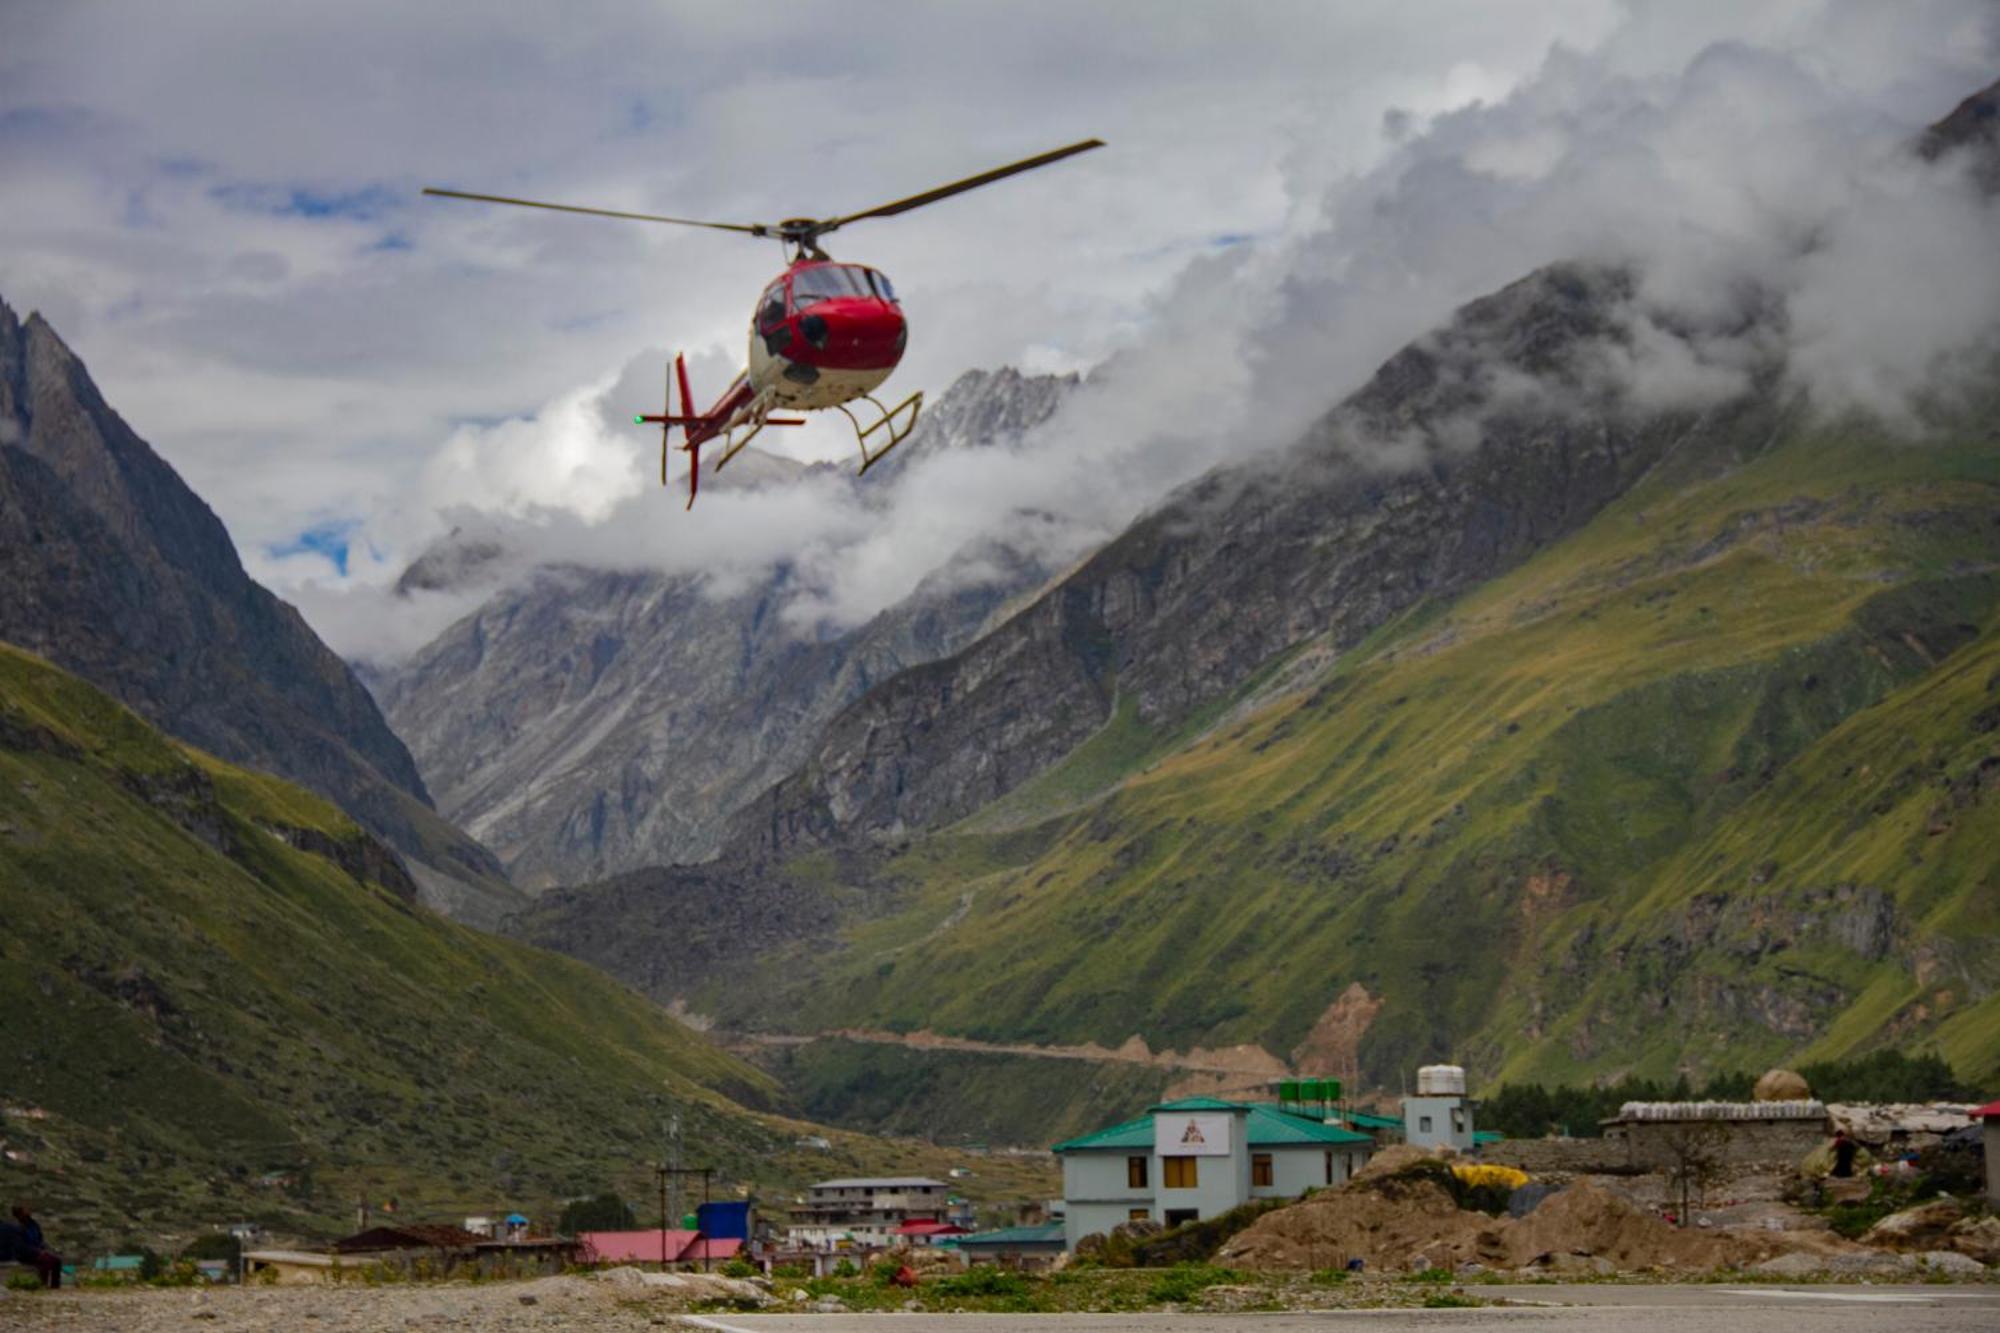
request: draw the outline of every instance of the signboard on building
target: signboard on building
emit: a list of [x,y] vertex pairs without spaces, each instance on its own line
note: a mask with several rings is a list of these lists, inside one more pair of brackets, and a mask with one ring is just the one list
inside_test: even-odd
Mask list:
[[1225,1114],[1162,1114],[1155,1115],[1155,1151],[1162,1156],[1228,1156],[1231,1152],[1230,1136],[1232,1116]]

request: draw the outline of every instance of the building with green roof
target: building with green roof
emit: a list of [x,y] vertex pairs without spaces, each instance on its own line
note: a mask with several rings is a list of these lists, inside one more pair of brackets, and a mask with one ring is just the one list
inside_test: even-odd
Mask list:
[[1170,1225],[1211,1217],[1256,1198],[1295,1198],[1310,1189],[1345,1183],[1375,1150],[1373,1137],[1321,1118],[1271,1104],[1192,1097],[1153,1106],[1143,1116],[1054,1145],[1064,1170],[1064,1245],[1073,1250],[1079,1240],[1132,1220],[1156,1220]]

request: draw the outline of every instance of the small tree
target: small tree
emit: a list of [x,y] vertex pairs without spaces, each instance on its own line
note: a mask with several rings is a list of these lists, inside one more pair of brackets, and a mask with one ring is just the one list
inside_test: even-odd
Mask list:
[[1692,1197],[1705,1199],[1707,1190],[1722,1180],[1725,1173],[1724,1149],[1729,1136],[1723,1126],[1711,1121],[1692,1120],[1675,1123],[1666,1129],[1659,1140],[1665,1159],[1664,1168],[1670,1193],[1679,1196],[1678,1226],[1688,1227]]
[[572,1200],[563,1209],[558,1224],[559,1234],[571,1236],[587,1231],[632,1229],[636,1225],[633,1210],[617,1193],[608,1191],[585,1199]]

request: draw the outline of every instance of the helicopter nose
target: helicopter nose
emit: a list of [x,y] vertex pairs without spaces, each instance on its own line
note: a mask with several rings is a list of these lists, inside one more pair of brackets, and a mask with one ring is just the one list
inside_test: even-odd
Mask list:
[[849,354],[862,364],[872,367],[892,366],[899,360],[907,341],[907,329],[903,316],[893,307],[884,305],[853,322],[848,330]]

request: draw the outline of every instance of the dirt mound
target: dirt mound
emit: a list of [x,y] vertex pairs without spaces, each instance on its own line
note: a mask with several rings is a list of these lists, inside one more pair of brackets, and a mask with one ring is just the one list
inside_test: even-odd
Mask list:
[[1323,1268],[1360,1258],[1371,1268],[1452,1267],[1473,1261],[1491,1268],[1606,1272],[1651,1269],[1693,1273],[1749,1263],[1814,1243],[1788,1232],[1680,1230],[1608,1188],[1586,1180],[1550,1196],[1525,1217],[1495,1217],[1459,1208],[1446,1188],[1429,1179],[1389,1176],[1331,1191],[1267,1215],[1224,1245],[1215,1262],[1252,1269]]
[[1725,1236],[1676,1228],[1611,1191],[1585,1180],[1553,1195],[1527,1216],[1509,1222],[1502,1237],[1509,1268],[1563,1266],[1564,1255],[1606,1259],[1619,1270],[1631,1270],[1657,1267],[1676,1270],[1709,1270],[1735,1257],[1737,1248]]
[[1403,1144],[1396,1144],[1372,1155],[1367,1162],[1351,1179],[1356,1182],[1376,1180],[1399,1174],[1413,1164],[1428,1160],[1439,1160],[1456,1154],[1444,1149],[1426,1148]]
[[1494,1218],[1459,1209],[1444,1188],[1431,1181],[1387,1179],[1314,1195],[1300,1204],[1268,1214],[1226,1243],[1216,1257],[1219,1264],[1263,1269],[1340,1267],[1358,1257],[1371,1268],[1404,1269],[1420,1258],[1431,1265],[1450,1266],[1480,1257],[1482,1235],[1497,1228]]

